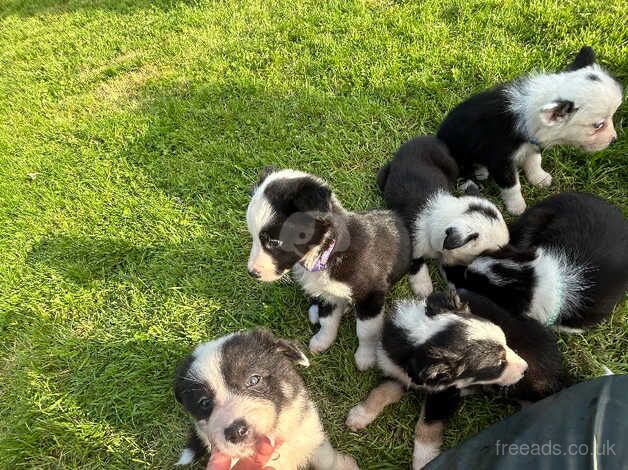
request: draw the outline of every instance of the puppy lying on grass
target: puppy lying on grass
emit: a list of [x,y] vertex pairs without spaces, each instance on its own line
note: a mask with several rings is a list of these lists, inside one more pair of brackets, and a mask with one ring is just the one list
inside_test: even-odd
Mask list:
[[462,291],[459,298],[453,291],[448,294],[436,292],[425,300],[407,300],[398,303],[385,325],[378,354],[378,364],[387,379],[374,389],[364,401],[350,410],[346,422],[349,428],[356,431],[367,426],[390,404],[399,401],[408,389],[420,389],[427,393],[416,428],[413,459],[413,469],[418,470],[439,454],[445,424],[459,406],[462,394],[478,388],[497,387],[514,399],[534,401],[556,392],[567,384],[560,352],[553,333],[532,319],[515,317],[486,298],[470,292]]

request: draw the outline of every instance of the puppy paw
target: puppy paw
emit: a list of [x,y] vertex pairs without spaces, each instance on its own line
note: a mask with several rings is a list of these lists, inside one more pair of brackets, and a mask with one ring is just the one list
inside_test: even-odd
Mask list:
[[334,338],[322,330],[321,330],[317,333],[310,339],[309,346],[310,351],[314,354],[318,354],[323,352],[329,348],[333,344]]
[[506,208],[509,213],[513,215],[520,215],[524,212],[526,208],[526,204],[524,200],[522,199],[519,201],[511,201],[510,203],[506,203]]
[[430,443],[426,443],[419,441],[415,440],[414,450],[413,455],[413,470],[417,470],[421,469],[439,455],[439,447],[434,445]]
[[337,468],[340,470],[359,470],[359,468],[353,457],[349,455],[339,453],[337,457]]
[[432,293],[433,289],[432,281],[429,275],[425,276],[420,272],[415,275],[409,277],[409,283],[412,291],[417,297],[422,298],[426,298]]
[[549,187],[552,182],[552,176],[548,173],[544,171],[538,172],[538,174],[531,178],[529,182],[533,185],[537,187]]
[[195,453],[192,449],[188,448],[184,448],[179,457],[178,461],[173,465],[178,466],[182,466],[191,464],[194,461],[195,457]]
[[358,347],[357,351],[356,351],[354,356],[357,368],[361,371],[374,367],[375,363],[375,352],[373,349],[362,347]]
[[362,429],[367,426],[374,420],[375,416],[367,411],[362,404],[358,404],[351,409],[348,414],[347,418],[345,422],[346,426],[353,431],[357,431]]
[[319,323],[319,307],[317,304],[313,304],[309,307],[308,312],[308,316],[310,323],[314,324],[314,325]]

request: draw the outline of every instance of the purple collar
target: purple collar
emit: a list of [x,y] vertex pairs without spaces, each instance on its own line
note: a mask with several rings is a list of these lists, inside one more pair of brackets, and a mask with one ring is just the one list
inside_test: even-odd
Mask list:
[[310,269],[306,268],[309,272],[316,272],[321,271],[326,269],[329,258],[335,246],[336,242],[333,238],[330,244],[324,252],[320,254]]

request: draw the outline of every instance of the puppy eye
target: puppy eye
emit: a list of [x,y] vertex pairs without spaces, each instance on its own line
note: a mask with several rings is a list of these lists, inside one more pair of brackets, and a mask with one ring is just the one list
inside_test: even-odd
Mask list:
[[206,410],[212,407],[212,400],[208,398],[201,398],[203,399],[199,400],[199,405],[202,409]]
[[599,121],[601,122],[594,123],[593,126],[596,130],[598,130],[604,127],[605,123],[605,121]]
[[245,384],[247,388],[253,387],[257,385],[261,380],[261,376],[257,375],[252,375],[247,379],[246,384]]
[[270,248],[275,248],[280,247],[282,242],[279,240],[273,239],[269,239],[266,243],[267,247]]

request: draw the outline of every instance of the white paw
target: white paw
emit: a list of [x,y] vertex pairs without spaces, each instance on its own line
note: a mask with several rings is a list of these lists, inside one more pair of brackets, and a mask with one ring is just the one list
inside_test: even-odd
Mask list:
[[474,170],[474,175],[476,179],[480,181],[487,180],[489,176],[489,172],[487,168],[484,166],[476,166]]
[[413,455],[413,470],[417,470],[421,469],[431,461],[439,455],[439,447],[432,445],[420,442],[415,440],[414,450]]
[[361,371],[363,371],[373,367],[376,359],[375,350],[371,348],[367,348],[363,346],[359,346],[354,356],[357,368]]
[[542,171],[532,177],[529,182],[533,185],[539,187],[549,187],[552,182],[552,177],[548,172]]
[[335,338],[328,334],[322,329],[317,333],[310,339],[309,346],[310,351],[314,354],[317,354],[325,351],[332,345]]
[[524,199],[522,197],[520,200],[516,200],[508,202],[505,203],[507,211],[511,214],[514,215],[520,215],[524,212],[526,208],[526,204]]
[[354,431],[357,431],[362,429],[369,425],[374,419],[376,417],[372,414],[367,412],[363,405],[359,404],[352,408],[349,412],[345,423],[347,427]]
[[409,276],[409,281],[411,289],[414,294],[420,298],[426,298],[432,293],[433,289],[432,281],[428,274],[427,276],[423,275],[421,271],[415,275]]
[[340,470],[359,470],[359,468],[353,457],[349,455],[345,454],[338,454],[337,461],[337,468]]
[[319,323],[319,307],[317,304],[313,304],[309,307],[308,312],[308,316],[310,323],[315,324]]
[[191,464],[194,460],[195,455],[194,451],[188,448],[184,448],[179,457],[178,461],[173,465],[178,466],[188,465]]

